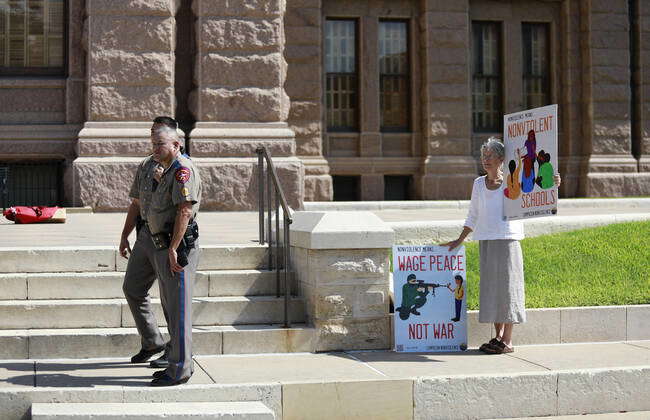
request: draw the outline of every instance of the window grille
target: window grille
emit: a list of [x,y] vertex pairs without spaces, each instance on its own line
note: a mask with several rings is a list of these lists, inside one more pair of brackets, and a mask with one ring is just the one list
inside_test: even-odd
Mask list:
[[473,128],[475,132],[488,132],[501,131],[502,123],[502,92],[501,49],[501,28],[498,22],[472,22],[472,106]]
[[409,131],[410,91],[408,37],[408,23],[403,21],[379,21],[379,54],[380,88],[381,131]]
[[65,0],[0,0],[0,74],[55,74],[63,72],[64,62],[64,52]]
[[33,163],[16,163],[0,162],[0,168],[6,168],[7,173],[6,182],[7,195],[6,206],[58,206],[62,205],[62,193],[61,189],[62,169],[62,162]]
[[548,24],[542,23],[522,23],[522,34],[524,58],[523,63],[523,74],[524,96],[526,109],[534,108],[549,105],[550,101],[549,86],[549,37]]
[[359,95],[356,46],[357,44],[357,22],[353,20],[339,20],[327,19],[325,27],[326,36],[325,40],[326,98],[327,126],[330,131],[358,131],[358,97]]

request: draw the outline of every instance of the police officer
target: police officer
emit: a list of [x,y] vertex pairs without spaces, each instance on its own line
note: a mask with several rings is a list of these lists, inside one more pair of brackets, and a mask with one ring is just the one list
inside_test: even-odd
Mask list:
[[[151,356],[164,350],[164,354],[158,359],[152,361],[149,366],[157,368],[166,368],[168,364],[167,359],[170,343],[165,344],[159,331],[150,304],[149,291],[156,277],[152,250],[148,227],[145,222],[152,196],[153,189],[158,185],[163,168],[150,154],[140,165],[130,191],[132,202],[128,210],[122,234],[120,245],[120,254],[126,258],[131,253],[123,285],[123,290],[141,337],[141,351],[130,359],[132,363],[139,363],[146,362]],[[156,129],[166,126],[176,131],[177,123],[173,118],[165,116],[158,116],[153,121],[151,132],[152,137]],[[128,237],[135,227],[138,233],[133,251],[129,245]],[[161,289],[161,302],[165,319],[169,323],[166,307],[166,303]]]
[[[144,260],[142,253],[152,263],[154,273],[149,273],[146,266],[142,274],[159,278],[162,298],[167,310],[167,319],[170,336],[170,344],[167,369],[154,373],[151,386],[169,386],[187,382],[193,373],[191,327],[191,309],[192,287],[198,261],[198,229],[195,221],[201,197],[201,183],[199,175],[191,160],[180,153],[180,143],[175,130],[164,126],[155,128],[152,137],[153,155],[142,162],[133,185],[152,183],[151,193],[139,198],[137,191],[131,194],[145,222],[140,232],[127,268],[127,278],[131,267]],[[148,297],[132,300],[126,295],[143,339],[142,353],[148,357],[163,349],[163,343],[150,308]],[[158,184],[146,180],[158,163],[163,167]],[[132,211],[130,207],[125,226],[127,230]],[[122,243],[120,249],[124,256],[125,250]],[[138,259],[134,259],[138,250],[140,255]]]

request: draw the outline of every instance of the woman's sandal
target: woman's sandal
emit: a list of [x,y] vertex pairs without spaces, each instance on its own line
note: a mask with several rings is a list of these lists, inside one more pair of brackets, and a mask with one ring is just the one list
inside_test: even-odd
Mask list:
[[496,346],[498,342],[500,341],[495,338],[493,338],[487,343],[483,343],[479,348],[480,351],[486,352],[486,349],[493,346]]
[[510,353],[514,352],[514,347],[507,346],[506,344],[500,341],[497,341],[497,343],[493,345],[490,345],[483,350],[485,353],[492,354],[501,354]]

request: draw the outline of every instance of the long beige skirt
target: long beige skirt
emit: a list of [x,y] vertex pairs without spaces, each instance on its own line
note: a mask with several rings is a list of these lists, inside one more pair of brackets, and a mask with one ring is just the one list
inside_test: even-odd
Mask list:
[[525,304],[523,258],[519,240],[480,240],[479,244],[480,262],[480,296],[479,323],[522,323],[526,321]]

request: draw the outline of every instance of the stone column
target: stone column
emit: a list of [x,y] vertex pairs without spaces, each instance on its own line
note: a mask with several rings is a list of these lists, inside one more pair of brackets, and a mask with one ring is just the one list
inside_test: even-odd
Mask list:
[[628,0],[612,0],[607,2],[588,2],[584,4],[583,24],[587,47],[584,64],[587,87],[584,92],[586,106],[585,125],[587,153],[589,157],[587,164],[583,193],[587,196],[619,196],[638,195],[649,192],[650,174],[638,174],[638,162],[631,154],[631,111],[629,29]]
[[560,197],[574,197],[578,195],[579,187],[585,158],[582,153],[583,145],[582,127],[581,120],[582,110],[581,81],[583,74],[581,62],[580,6],[576,0],[566,0],[561,4],[560,23],[558,27],[560,36],[555,37],[558,46],[552,50],[556,55],[555,61],[560,67],[550,73],[559,79],[555,85],[558,92],[559,120],[559,131],[560,141],[558,145],[559,163],[558,170],[562,177],[562,184],[560,190]]
[[[639,95],[637,102],[639,108],[638,113],[640,119],[639,123],[640,127],[639,152],[639,172],[644,173],[646,177],[650,170],[650,118],[647,112],[650,108],[650,4],[643,1],[638,1],[638,26],[639,56],[638,83],[640,84]],[[649,195],[650,191],[646,190],[642,194]],[[650,181],[646,183],[648,189],[650,189]]]
[[308,322],[315,327],[314,351],[369,349],[390,349],[391,335],[389,305],[389,255],[394,239],[394,231],[371,212],[296,212],[291,227],[291,260],[300,293],[305,297]]
[[288,71],[285,87],[291,101],[288,123],[296,136],[296,153],[305,166],[305,201],[331,201],[333,197],[333,189],[329,166],[323,155],[322,132],[322,97],[323,93],[322,68],[322,55],[321,0],[288,0],[284,22],[287,44],[284,55],[288,63]]
[[422,44],[422,55],[424,88],[422,92],[424,135],[424,153],[426,157],[423,164],[423,171],[418,184],[419,194],[424,200],[439,199],[468,199],[471,193],[472,180],[477,176],[476,160],[472,157],[471,138],[471,104],[470,55],[469,1],[442,2],[435,0],[421,0]]
[[304,194],[304,169],[300,160],[296,158],[295,134],[287,125],[290,102],[284,88],[287,70],[287,64],[284,57],[285,41],[283,21],[286,7],[286,0],[193,0],[193,10],[196,16],[197,50],[195,77],[196,90],[190,95],[190,108],[197,120],[196,126],[190,135],[190,146],[193,157],[203,169],[202,174],[208,189],[204,209],[251,210],[256,208],[257,186],[255,171],[257,160],[254,150],[260,146],[266,147],[283,176],[283,189],[292,207],[297,208],[301,206]]
[[176,0],[86,0],[87,23],[87,102],[86,109],[87,121],[79,134],[77,151],[78,157],[73,164],[74,205],[90,205],[96,210],[112,210],[125,209],[129,202],[128,191],[133,174],[142,157],[150,153],[150,134],[151,120],[158,115],[174,116],[175,15],[177,8]]

